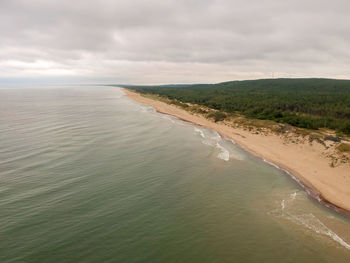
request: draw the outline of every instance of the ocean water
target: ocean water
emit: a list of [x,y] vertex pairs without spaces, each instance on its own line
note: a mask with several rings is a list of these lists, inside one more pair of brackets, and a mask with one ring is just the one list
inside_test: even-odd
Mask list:
[[130,100],[117,87],[76,87],[0,87],[0,262],[211,262],[350,262],[350,220],[330,211],[309,199],[301,187],[284,172],[245,152],[232,141],[221,137],[214,131],[195,126],[166,115],[159,114],[149,107]]

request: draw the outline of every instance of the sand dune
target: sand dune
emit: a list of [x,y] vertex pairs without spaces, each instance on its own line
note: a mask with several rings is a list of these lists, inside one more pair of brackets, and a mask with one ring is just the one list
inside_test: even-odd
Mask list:
[[275,134],[262,135],[238,128],[233,128],[221,123],[215,123],[201,116],[194,115],[176,106],[167,104],[163,102],[144,97],[139,94],[126,89],[122,89],[128,97],[140,103],[146,104],[155,108],[158,112],[171,115],[186,121],[215,130],[222,135],[232,139],[245,149],[250,152],[290,172],[292,176],[296,177],[301,183],[310,196],[332,209],[340,213],[350,215],[350,167],[349,163],[334,167],[329,166],[329,160],[322,153],[325,147],[317,143],[311,144],[307,143],[297,144],[286,144],[282,138]]

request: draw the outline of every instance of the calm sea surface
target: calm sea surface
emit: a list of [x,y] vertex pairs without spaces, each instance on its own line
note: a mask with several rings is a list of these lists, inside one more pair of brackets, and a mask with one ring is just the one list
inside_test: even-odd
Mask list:
[[298,185],[283,172],[243,151],[231,141],[222,138],[215,132],[155,112],[152,108],[136,103],[125,97],[117,87],[1,87],[0,92],[0,262],[236,262],[344,262],[350,263],[350,221],[322,207],[309,199]]

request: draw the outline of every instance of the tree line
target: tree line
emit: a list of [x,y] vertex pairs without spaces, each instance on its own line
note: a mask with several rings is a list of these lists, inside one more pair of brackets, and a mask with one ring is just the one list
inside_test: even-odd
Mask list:
[[190,103],[202,105],[222,112],[231,113],[239,113],[251,118],[272,120],[281,123],[287,123],[297,127],[312,129],[329,128],[343,133],[350,134],[350,80],[318,79],[263,79],[261,80],[233,81],[215,84],[181,85],[145,86],[126,86],[129,88],[137,90],[138,92],[156,94],[172,100],[177,100],[184,103]]

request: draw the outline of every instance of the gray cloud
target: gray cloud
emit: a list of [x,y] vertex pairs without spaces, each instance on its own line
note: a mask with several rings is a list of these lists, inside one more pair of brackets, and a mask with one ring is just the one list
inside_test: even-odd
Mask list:
[[350,41],[348,15],[350,2],[343,0],[328,1],[320,0],[293,1],[259,0],[180,0],[174,1],[160,0],[98,0],[64,1],[42,0],[1,0],[0,8],[0,77],[64,77],[71,76],[91,79],[95,78],[136,83],[181,82],[212,82],[239,79],[269,77],[275,71],[275,76],[286,77],[304,77],[308,76],[350,78]]

